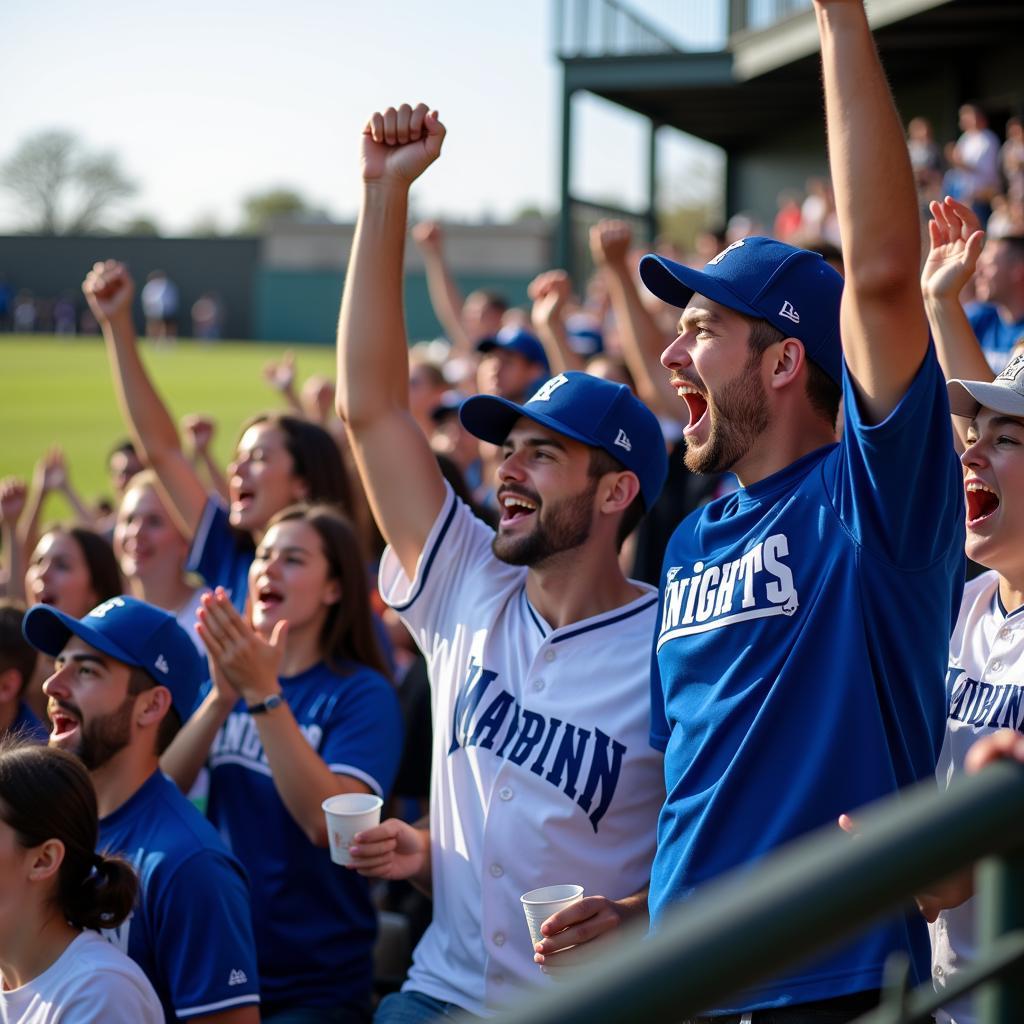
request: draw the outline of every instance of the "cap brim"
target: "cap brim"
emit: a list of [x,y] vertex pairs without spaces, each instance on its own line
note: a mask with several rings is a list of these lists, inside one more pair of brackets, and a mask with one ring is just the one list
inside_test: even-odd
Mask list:
[[76,636],[103,653],[129,665],[138,665],[137,660],[115,644],[107,637],[74,618],[48,605],[36,605],[28,610],[23,621],[23,634],[30,644],[39,651],[53,658],[61,653],[71,636]]
[[680,308],[686,307],[694,294],[698,293],[725,307],[749,316],[762,317],[761,313],[736,296],[722,280],[654,254],[648,254],[641,259],[639,270],[642,282],[649,291],[667,304]]
[[469,398],[460,406],[459,414],[461,423],[471,434],[491,444],[502,445],[518,419],[525,417],[543,425],[560,434],[592,447],[596,442],[554,419],[498,396],[486,395],[477,395]]
[[954,379],[947,382],[947,391],[952,415],[973,419],[981,406],[1006,415],[1024,418],[1024,397],[1006,387],[994,383]]

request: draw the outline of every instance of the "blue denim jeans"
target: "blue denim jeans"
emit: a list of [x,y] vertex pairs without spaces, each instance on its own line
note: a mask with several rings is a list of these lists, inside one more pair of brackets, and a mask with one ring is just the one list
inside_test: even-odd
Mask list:
[[445,1002],[415,991],[403,991],[390,994],[381,1001],[373,1018],[373,1024],[426,1024],[433,1021],[456,1020],[468,1021],[481,1019],[471,1014],[454,1004]]

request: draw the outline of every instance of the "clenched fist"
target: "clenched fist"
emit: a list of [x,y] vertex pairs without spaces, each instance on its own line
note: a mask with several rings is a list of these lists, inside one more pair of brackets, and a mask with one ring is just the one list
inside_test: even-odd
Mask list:
[[392,108],[372,114],[363,130],[362,151],[363,178],[366,183],[393,183],[408,186],[438,157],[446,131],[436,111],[430,111],[424,103],[413,108],[403,103],[398,109]]
[[91,311],[101,325],[120,315],[130,315],[131,305],[135,289],[133,279],[123,263],[112,259],[96,263],[83,282],[82,289]]

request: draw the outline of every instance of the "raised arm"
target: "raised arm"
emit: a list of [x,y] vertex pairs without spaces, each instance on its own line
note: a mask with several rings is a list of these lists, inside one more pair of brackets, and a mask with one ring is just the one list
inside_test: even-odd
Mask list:
[[868,423],[882,421],[900,401],[921,364],[927,350],[927,324],[919,287],[920,233],[916,193],[903,131],[874,44],[862,0],[814,0],[821,42],[828,132],[828,147],[841,237],[846,278],[841,309],[841,331],[845,359],[861,400],[864,417]]
[[472,355],[472,340],[468,335],[462,321],[463,297],[445,261],[443,250],[443,234],[440,225],[435,222],[424,222],[415,226],[412,234],[423,258],[430,300],[435,314],[452,346],[453,353],[459,355]]
[[421,104],[413,110],[407,105],[372,115],[363,132],[362,151],[364,187],[361,207],[344,287],[338,330],[336,403],[338,413],[347,426],[355,462],[378,526],[408,575],[412,576],[430,530],[444,502],[444,481],[428,443],[410,413],[408,397],[408,355],[402,295],[403,253],[410,185],[439,155],[445,131],[436,114]]
[[141,361],[131,311],[135,285],[125,266],[117,261],[110,260],[95,264],[83,283],[83,291],[90,307],[102,329],[114,378],[115,389],[122,414],[137,445],[156,474],[170,502],[170,509],[184,535],[191,537],[198,525],[207,497],[206,489],[183,451],[175,424]]
[[0,478],[0,596],[21,601],[25,599],[24,577],[26,558],[18,530],[18,523],[26,506],[27,490],[25,482],[17,477]]
[[623,356],[636,385],[638,397],[657,413],[675,419],[679,416],[679,400],[661,363],[661,355],[670,338],[665,338],[652,315],[643,302],[628,261],[632,236],[630,226],[624,221],[605,220],[592,227],[590,233],[590,246],[595,265],[602,268],[621,341]]
[[568,274],[563,270],[549,270],[535,277],[528,287],[528,296],[532,300],[531,319],[547,355],[552,375],[568,370],[585,370],[585,360],[570,347],[564,319],[565,309],[571,299],[572,289]]

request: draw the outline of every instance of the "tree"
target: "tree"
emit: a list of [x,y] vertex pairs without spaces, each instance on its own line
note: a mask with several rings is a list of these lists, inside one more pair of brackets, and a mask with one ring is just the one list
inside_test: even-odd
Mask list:
[[71,133],[50,129],[26,138],[9,159],[0,166],[0,183],[17,197],[24,215],[24,227],[30,231],[48,235],[90,233],[103,228],[103,215],[114,203],[133,194],[137,188],[122,172],[113,154],[89,152]]
[[242,229],[243,233],[260,234],[274,221],[302,219],[313,215],[321,216],[322,212],[311,207],[299,193],[289,188],[280,187],[250,195],[243,202],[243,222]]
[[120,230],[120,234],[139,236],[159,236],[161,232],[158,222],[152,217],[142,213],[134,216],[125,221]]

